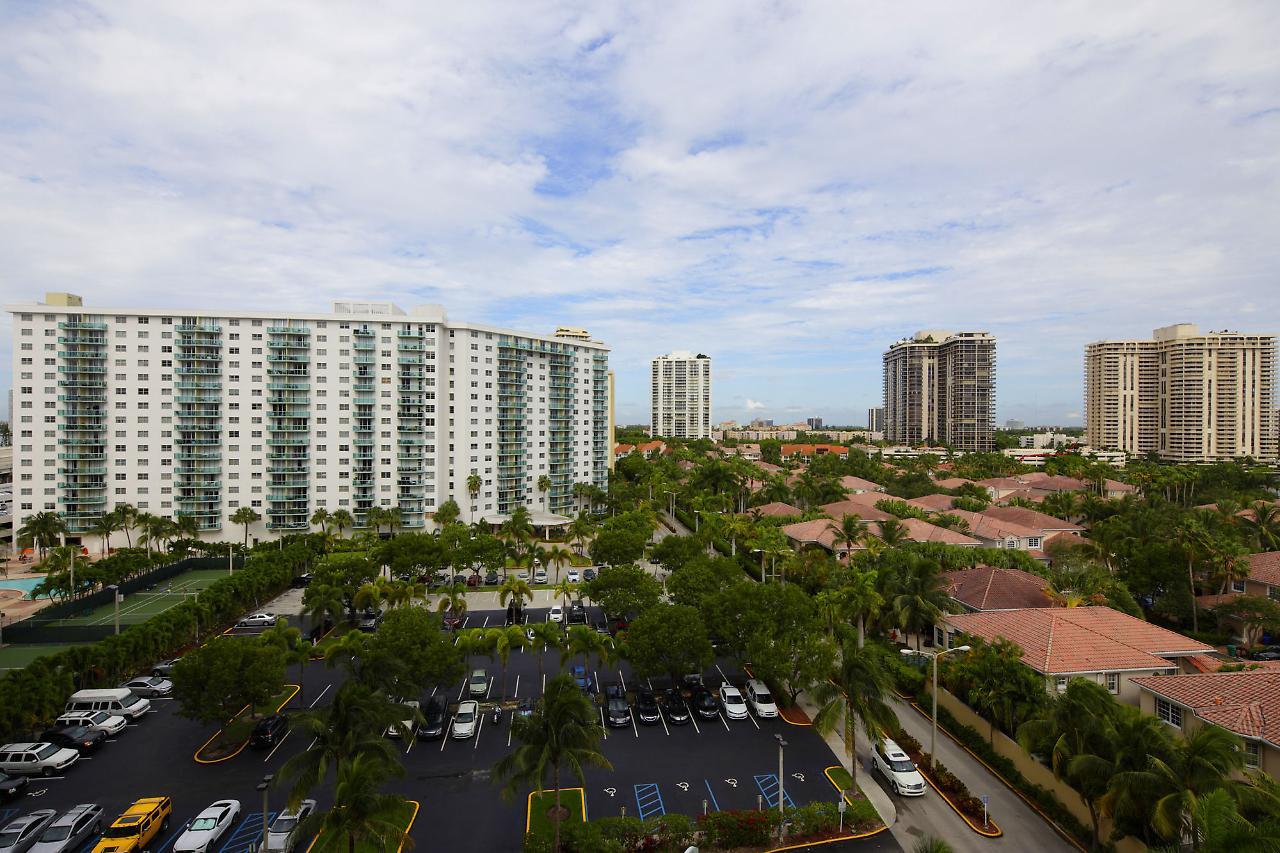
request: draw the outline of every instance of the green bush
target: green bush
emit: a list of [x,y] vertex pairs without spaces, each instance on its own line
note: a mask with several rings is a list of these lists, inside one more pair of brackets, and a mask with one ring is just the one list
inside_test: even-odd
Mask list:
[[787,817],[790,822],[790,838],[800,838],[818,835],[835,831],[839,827],[840,817],[837,804],[833,802],[820,801],[801,806],[787,812]]
[[776,831],[778,816],[776,811],[770,809],[763,811],[727,811],[713,812],[698,818],[699,827],[704,833],[704,846],[712,849],[721,848],[731,849],[745,847],[764,845]]

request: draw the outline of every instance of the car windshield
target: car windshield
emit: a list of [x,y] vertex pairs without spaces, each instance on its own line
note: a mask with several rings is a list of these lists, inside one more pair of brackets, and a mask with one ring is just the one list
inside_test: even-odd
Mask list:
[[201,831],[214,829],[217,825],[217,819],[213,817],[199,817],[192,822],[188,829],[195,831]]
[[459,711],[456,716],[456,721],[460,723],[468,723],[472,722],[473,716],[472,712],[468,711]]
[[131,707],[142,701],[141,697],[132,694],[120,700],[123,707]]
[[907,760],[901,760],[889,759],[889,765],[894,772],[907,773],[916,771],[916,769],[913,763]]
[[759,691],[755,694],[756,700],[759,704],[772,704],[773,701],[770,694],[766,691]]
[[290,832],[297,824],[297,817],[290,815],[281,815],[270,825],[270,831],[276,833],[283,833]]
[[104,711],[93,713],[88,719],[97,724],[105,723],[110,717],[108,713]]
[[[70,837],[72,828],[70,824],[64,824],[50,826],[40,837],[40,842],[52,842],[65,841]],[[4,846],[0,843],[0,850]]]
[[7,831],[0,834],[0,850],[14,849],[17,845],[21,836],[21,831]]
[[53,744],[46,744],[44,748],[40,750],[36,753],[39,759],[46,759],[54,755],[59,751],[59,747]]
[[107,828],[103,834],[103,838],[129,838],[138,835],[138,828],[135,824],[125,826],[112,826]]

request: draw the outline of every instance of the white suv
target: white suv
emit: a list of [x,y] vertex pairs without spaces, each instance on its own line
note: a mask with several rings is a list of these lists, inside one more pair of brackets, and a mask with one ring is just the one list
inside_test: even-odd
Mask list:
[[69,748],[63,748],[51,743],[12,743],[0,747],[0,770],[10,774],[35,775],[51,776],[64,770],[74,763],[78,757],[77,751]]
[[763,682],[757,679],[751,679],[746,682],[745,689],[745,695],[751,709],[756,716],[762,718],[772,718],[778,716],[778,710],[772,698],[768,688]]
[[876,744],[873,750],[873,765],[893,787],[900,796],[923,796],[926,791],[925,780],[907,754],[892,739],[884,739]]
[[121,716],[114,715],[106,711],[78,711],[65,713],[57,718],[56,723],[59,727],[71,725],[84,726],[103,731],[110,735],[119,734],[127,725],[127,719]]

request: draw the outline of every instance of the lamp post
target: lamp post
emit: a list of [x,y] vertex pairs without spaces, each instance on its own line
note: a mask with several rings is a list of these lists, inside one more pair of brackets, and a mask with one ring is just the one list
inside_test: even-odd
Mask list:
[[699,532],[700,526],[700,520],[701,510],[695,509],[693,511],[695,515],[695,533]]
[[784,833],[785,803],[784,751],[788,744],[781,734],[775,733],[774,736],[778,744],[779,751],[778,756],[779,763],[778,770],[778,800],[779,822],[779,840],[781,841]]
[[232,543],[228,543],[228,572],[229,576],[233,574],[233,559],[234,547]]
[[112,593],[114,608],[114,633],[118,635],[120,630],[120,617],[119,608],[121,596],[117,585],[110,585],[107,587]]
[[269,787],[275,775],[270,773],[265,775],[255,788],[262,793],[263,803],[262,816],[263,820],[262,827],[262,837],[260,851],[266,851],[268,846],[269,820]]
[[6,614],[2,611],[0,611],[0,647],[3,647],[3,625],[4,619]]
[[930,745],[930,770],[934,768],[935,760],[937,721],[938,667],[938,659],[947,653],[958,652],[966,652],[970,650],[970,646],[962,645],[936,652],[929,652],[921,650],[905,649],[900,650],[902,654],[908,656],[918,655],[932,658],[932,710],[931,719],[932,723]]

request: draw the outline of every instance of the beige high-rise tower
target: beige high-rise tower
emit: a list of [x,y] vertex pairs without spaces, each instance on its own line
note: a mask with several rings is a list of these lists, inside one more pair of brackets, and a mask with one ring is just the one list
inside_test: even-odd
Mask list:
[[1155,330],[1152,340],[1099,341],[1087,346],[1085,356],[1085,417],[1088,440],[1097,447],[1141,454],[1154,453],[1171,462],[1200,463],[1250,457],[1264,462],[1277,460],[1276,412],[1275,407],[1276,337],[1268,334],[1247,334],[1227,331],[1203,333],[1193,324],[1177,324]]
[[939,441],[966,452],[991,451],[994,445],[995,383],[995,337],[984,332],[919,331],[912,337],[896,342],[884,354],[884,429],[887,440],[911,444]]

